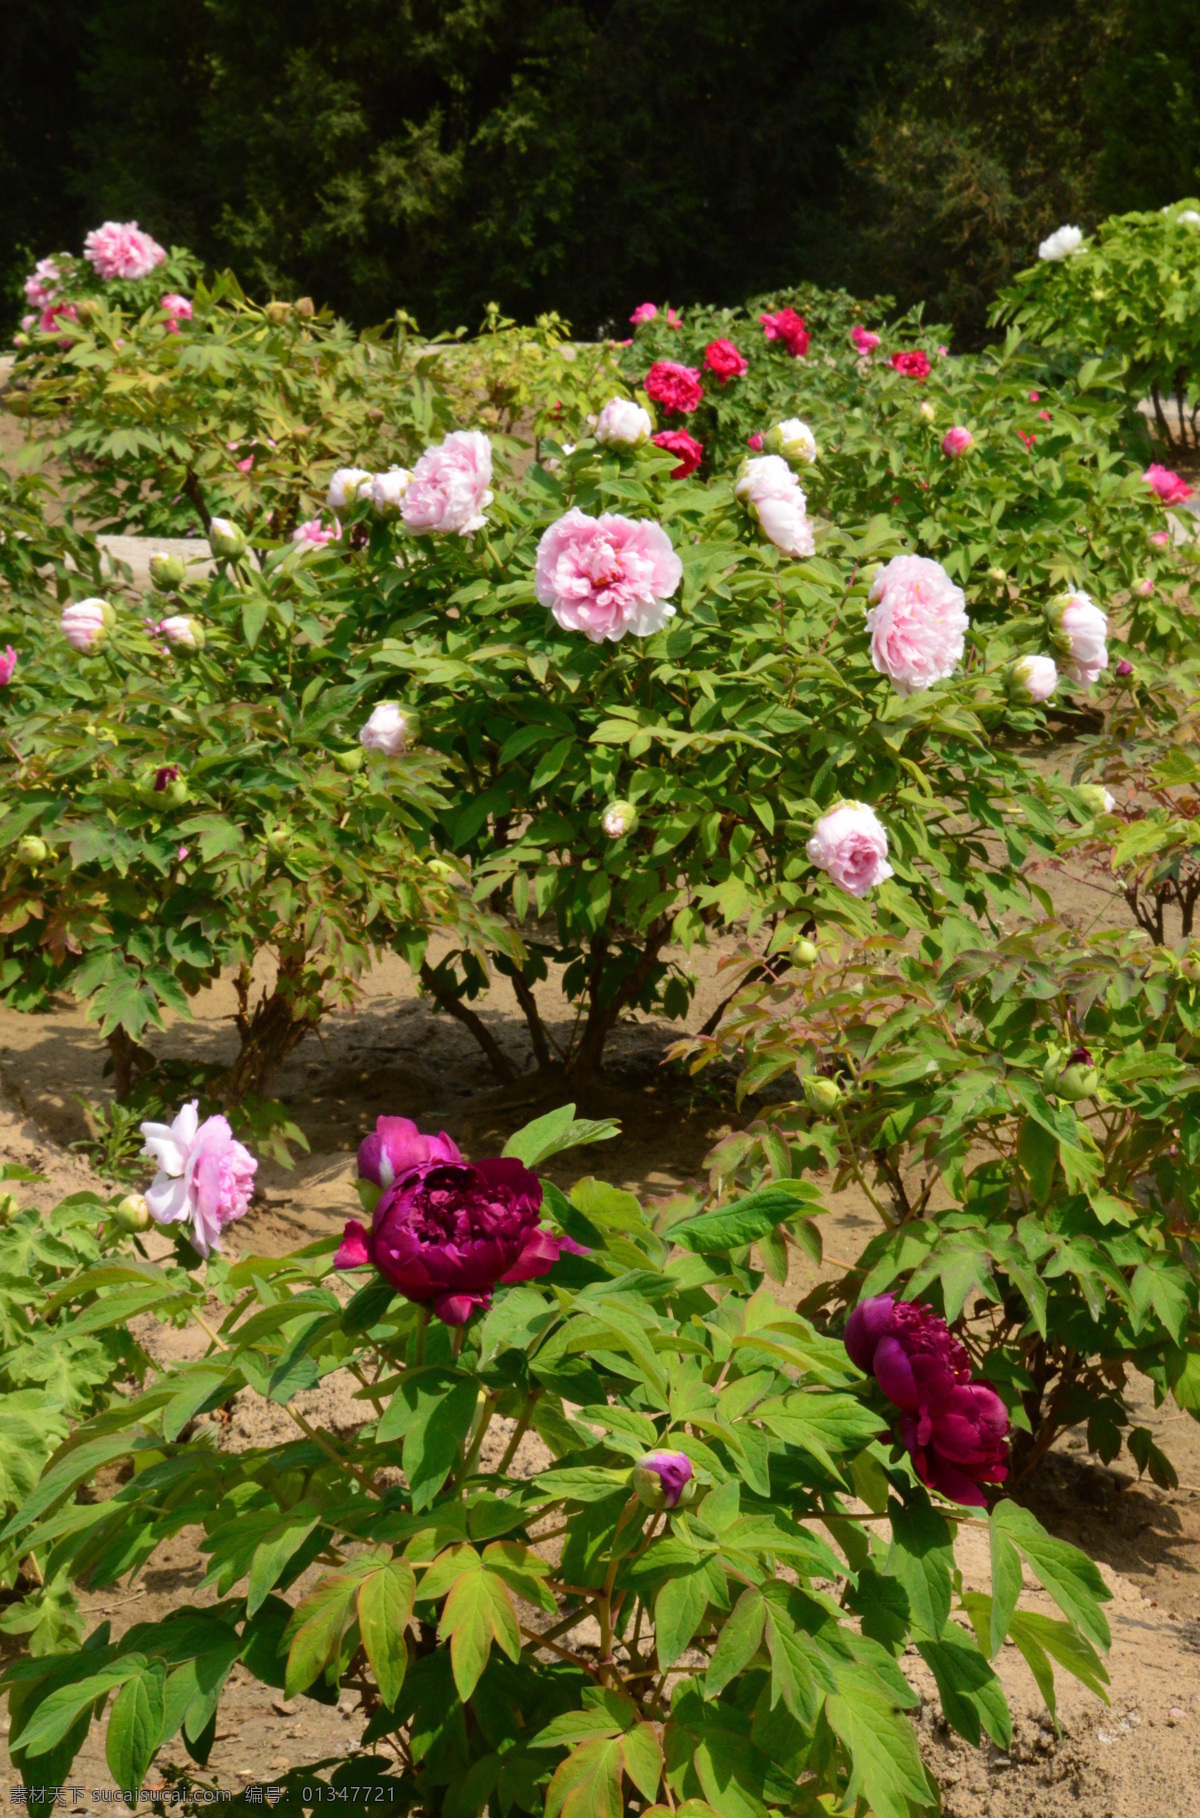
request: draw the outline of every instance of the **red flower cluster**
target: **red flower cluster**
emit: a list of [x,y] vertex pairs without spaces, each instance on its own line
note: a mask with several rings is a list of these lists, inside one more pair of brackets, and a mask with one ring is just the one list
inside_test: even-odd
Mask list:
[[650,438],[656,446],[680,457],[680,464],[671,470],[670,477],[681,479],[687,477],[699,467],[704,453],[703,445],[683,429],[660,431]]
[[922,349],[894,352],[890,357],[890,365],[903,376],[923,380],[928,377],[931,368],[929,358]]
[[758,318],[767,340],[782,340],[792,357],[802,357],[807,353],[810,337],[803,317],[789,307],[780,310],[774,314],[764,313]]
[[705,348],[704,362],[723,386],[731,378],[742,376],[748,369],[748,362],[732,342],[726,339],[717,339]]
[[1008,1414],[999,1396],[988,1385],[971,1382],[970,1356],[939,1315],[927,1307],[886,1295],[870,1298],[855,1308],[847,1323],[844,1340],[848,1354],[859,1368],[874,1375],[885,1395],[901,1412],[896,1429],[922,1481],[957,1503],[987,1507],[981,1484],[1003,1482],[1007,1475]]
[[666,410],[687,413],[695,410],[703,399],[704,393],[698,370],[673,361],[657,361],[650,368],[643,383],[647,396]]

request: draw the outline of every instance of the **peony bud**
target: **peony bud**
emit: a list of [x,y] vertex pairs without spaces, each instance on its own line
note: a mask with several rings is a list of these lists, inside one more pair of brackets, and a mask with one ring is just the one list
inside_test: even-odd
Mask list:
[[1041,654],[1022,657],[1012,664],[1008,672],[1008,684],[1010,696],[1018,704],[1041,704],[1053,694],[1058,682],[1058,669],[1050,657]]
[[186,577],[186,564],[179,555],[162,552],[153,552],[149,559],[149,572],[155,587],[164,592],[172,590],[182,584]]
[[315,314],[315,308],[311,298],[306,296],[297,300],[294,306],[296,314],[303,318],[312,318]]
[[18,661],[18,652],[9,644],[0,655],[0,687],[7,687],[11,681]]
[[265,838],[265,843],[270,851],[281,854],[286,851],[291,844],[292,836],[291,829],[282,824],[277,824],[267,831]]
[[25,834],[17,843],[16,851],[20,862],[30,866],[37,866],[45,862],[49,855],[47,843],[39,837]]
[[680,1451],[655,1451],[645,1455],[634,1468],[632,1478],[634,1491],[640,1502],[651,1509],[671,1509],[691,1502],[697,1488],[690,1459]]
[[349,467],[335,471],[330,480],[327,495],[328,506],[335,511],[350,509],[360,496],[366,497],[376,477],[366,470]]
[[211,551],[215,557],[233,560],[241,556],[246,549],[246,538],[241,528],[226,518],[213,517],[210,522],[208,532],[208,540]]
[[1151,578],[1145,577],[1135,583],[1132,590],[1135,595],[1142,598],[1147,598],[1152,596],[1154,592],[1154,583]]
[[206,642],[205,632],[199,622],[186,615],[175,615],[162,620],[157,628],[173,647],[194,651],[202,650]]
[[931,401],[925,400],[918,407],[921,415],[928,421],[931,422],[936,418],[936,410]]
[[818,449],[813,433],[807,424],[798,418],[792,418],[779,422],[762,437],[762,445],[768,452],[779,455],[794,469],[801,466],[814,464],[818,457]]
[[181,806],[190,798],[186,778],[180,766],[176,764],[162,765],[145,773],[141,781],[141,790],[146,799],[158,808]]
[[819,956],[817,947],[812,941],[806,938],[800,938],[793,945],[793,956],[797,963],[804,965],[810,965],[815,964]]
[[72,647],[82,654],[90,654],[104,643],[116,622],[116,615],[111,605],[101,598],[93,597],[69,604],[63,611],[60,622],[62,631]]
[[392,467],[384,473],[374,476],[367,491],[374,509],[380,515],[393,516],[398,514],[404,496],[412,480],[412,471],[402,467]]
[[398,703],[385,701],[377,704],[359,734],[360,744],[366,749],[379,751],[390,757],[398,756],[404,751],[410,730],[408,718]]
[[604,810],[600,818],[601,829],[607,837],[615,840],[626,836],[636,831],[639,821],[638,811],[630,802],[618,800],[609,804]]
[[833,1113],[842,1100],[843,1094],[836,1082],[822,1076],[809,1074],[804,1076],[801,1082],[806,1103],[810,1109],[822,1115],[829,1115]]
[[994,566],[988,569],[988,577],[998,584],[1002,584],[1006,582],[1008,577],[1005,570],[997,566]]
[[1114,673],[1117,678],[1122,679],[1126,679],[1134,674],[1133,664],[1126,659],[1122,659],[1116,666]]
[[148,1230],[153,1222],[144,1194],[134,1192],[125,1196],[109,1214],[111,1220],[118,1228],[131,1233]]
[[1067,1102],[1074,1103],[1094,1095],[1100,1084],[1100,1070],[1094,1065],[1089,1051],[1083,1046],[1072,1052],[1054,1087],[1055,1096]]
[[963,426],[953,426],[946,433],[941,444],[942,452],[949,458],[956,459],[967,453],[974,444],[973,434]]
[[291,305],[285,301],[279,300],[273,300],[265,306],[264,313],[267,319],[274,325],[282,325],[287,319],[291,311]]
[[334,762],[339,769],[349,775],[357,773],[362,767],[365,760],[365,751],[361,748],[344,750],[334,754]]
[[1084,784],[1079,789],[1079,793],[1095,814],[1115,812],[1117,804],[1116,799],[1108,789],[1099,784]]
[[602,445],[624,451],[632,451],[645,445],[651,435],[653,424],[648,412],[631,400],[612,398],[604,405],[596,421],[594,432],[595,440]]

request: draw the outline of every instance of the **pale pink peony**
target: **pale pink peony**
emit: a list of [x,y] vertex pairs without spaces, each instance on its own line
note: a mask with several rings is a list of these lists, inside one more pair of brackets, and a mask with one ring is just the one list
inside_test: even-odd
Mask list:
[[165,250],[134,222],[124,223],[107,222],[86,236],[84,244],[84,256],[93,266],[103,280],[135,280],[145,277],[166,258]]
[[1053,659],[1042,654],[1024,656],[1012,666],[1012,692],[1021,703],[1042,704],[1052,696],[1057,686],[1058,672]]
[[961,426],[953,426],[947,432],[942,441],[942,452],[950,459],[958,458],[967,453],[973,445],[974,438],[969,430]]
[[861,325],[855,325],[851,331],[851,338],[856,349],[862,355],[868,355],[881,345],[881,337]]
[[962,658],[968,621],[963,591],[955,585],[939,563],[924,557],[908,555],[894,558],[879,572],[868,594],[872,605],[865,618],[871,635],[871,657],[876,670],[890,678],[900,695],[910,695],[952,675]]
[[408,529],[417,534],[440,532],[468,535],[485,525],[484,510],[491,501],[492,457],[488,436],[476,431],[456,431],[447,435],[439,446],[427,449],[417,462],[400,505],[401,514]]
[[1178,474],[1154,462],[1144,472],[1142,478],[1152,489],[1163,503],[1168,506],[1186,503],[1192,497],[1192,490]]
[[676,613],[668,598],[682,581],[682,564],[665,531],[657,523],[607,513],[596,519],[574,507],[545,531],[537,548],[536,595],[563,629],[581,631],[593,642],[620,641],[628,631],[641,638],[655,633]]
[[1156,547],[1166,547],[1170,541],[1170,533],[1164,529],[1150,533],[1150,542]]
[[360,745],[369,750],[377,750],[390,757],[401,755],[405,749],[409,731],[408,719],[399,703],[386,701],[377,704],[359,734]]
[[1081,686],[1092,687],[1108,664],[1106,616],[1084,591],[1075,591],[1059,597],[1048,608],[1047,615],[1056,648],[1065,660],[1066,673]]
[[398,513],[413,476],[411,470],[396,466],[376,475],[370,484],[369,495],[377,515],[392,517]]
[[351,509],[360,496],[366,497],[373,485],[375,476],[371,472],[353,467],[337,469],[331,477],[327,492],[327,503],[333,511]]
[[325,524],[322,519],[315,517],[299,524],[292,533],[291,540],[295,543],[301,543],[314,547],[321,547],[339,538],[342,530],[338,521],[334,519],[332,525]]
[[257,1161],[233,1137],[229,1122],[220,1114],[199,1122],[197,1100],[184,1106],[171,1125],[147,1121],[140,1126],[145,1142],[144,1152],[158,1164],[158,1173],[144,1197],[151,1215],[159,1224],[188,1223],[193,1247],[205,1258],[219,1248],[222,1228],[246,1214],[253,1190]]
[[65,606],[61,616],[60,625],[66,640],[80,653],[87,654],[104,642],[116,621],[116,615],[111,605],[102,598],[91,597]]
[[597,443],[625,451],[632,451],[644,445],[650,437],[653,427],[649,413],[631,400],[614,397],[604,405],[595,421],[594,434]]
[[741,498],[767,538],[785,554],[800,558],[812,555],[814,551],[813,527],[807,517],[806,497],[793,471],[780,455],[770,454],[746,458],[734,488],[736,495]]
[[206,641],[202,626],[188,615],[176,614],[163,619],[153,629],[167,639],[168,643],[173,646],[194,651],[203,649]]
[[62,273],[54,258],[43,258],[36,263],[34,270],[25,280],[23,286],[25,297],[35,310],[41,311],[54,302],[59,293],[58,287],[62,279]]
[[834,883],[859,899],[875,886],[893,875],[893,868],[887,863],[888,845],[887,833],[870,807],[857,801],[843,801],[817,820],[807,846],[807,854],[811,862],[826,872]]
[[169,333],[179,333],[178,325],[180,321],[193,319],[193,305],[189,299],[177,293],[165,293],[160,300],[160,307],[168,316],[167,328]]

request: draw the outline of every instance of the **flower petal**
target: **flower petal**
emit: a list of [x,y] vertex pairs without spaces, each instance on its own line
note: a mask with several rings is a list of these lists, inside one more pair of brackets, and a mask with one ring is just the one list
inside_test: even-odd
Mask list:
[[334,1258],[334,1268],[341,1270],[366,1266],[371,1263],[370,1236],[364,1226],[357,1220],[351,1220],[345,1225],[342,1242]]

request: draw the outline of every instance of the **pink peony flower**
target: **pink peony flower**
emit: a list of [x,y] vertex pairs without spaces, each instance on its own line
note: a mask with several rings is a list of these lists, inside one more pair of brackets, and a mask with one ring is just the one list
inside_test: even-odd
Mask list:
[[653,425],[648,412],[630,400],[614,397],[604,405],[595,421],[594,436],[599,444],[631,452],[644,445],[650,438]]
[[632,1480],[635,1493],[643,1504],[656,1509],[675,1508],[682,1499],[690,1501],[689,1488],[693,1482],[693,1466],[687,1455],[680,1451],[653,1451],[643,1456],[635,1466]]
[[635,328],[655,319],[658,313],[657,305],[652,302],[644,302],[635,307],[629,319]]
[[677,312],[673,307],[668,306],[666,314],[667,326],[672,329],[681,329],[683,324],[682,312]]
[[6,687],[10,683],[18,661],[18,654],[12,645],[8,645],[0,658],[0,687]]
[[339,538],[341,533],[341,527],[336,517],[331,525],[327,525],[318,516],[299,524],[292,533],[291,540],[295,543],[302,543],[315,547],[321,547]]
[[1007,1476],[1008,1414],[1000,1397],[986,1384],[972,1383],[969,1353],[934,1310],[884,1294],[867,1300],[854,1309],[846,1325],[844,1343],[853,1363],[875,1377],[884,1394],[901,1411],[896,1430],[922,1481],[952,1500],[967,1506],[987,1507],[981,1485],[1002,1483]]
[[194,651],[203,649],[205,644],[205,633],[199,623],[188,615],[176,614],[163,619],[153,630],[165,637],[170,645]]
[[857,801],[843,801],[817,819],[806,849],[810,861],[828,874],[832,881],[849,894],[861,899],[870,889],[895,874],[887,860],[888,840],[886,831],[870,807]]
[[1044,654],[1024,656],[1014,664],[1011,673],[1011,685],[1013,696],[1024,704],[1042,704],[1054,694],[1058,680],[1058,671],[1053,659]]
[[668,600],[682,579],[682,564],[665,531],[657,523],[607,513],[596,519],[574,507],[545,531],[537,548],[536,595],[564,629],[583,631],[592,642],[620,641],[628,631],[642,638],[659,630],[676,612]]
[[1138,580],[1134,585],[1132,591],[1136,596],[1145,598],[1154,595],[1154,581],[1148,577]]
[[856,325],[850,330],[852,342],[860,355],[868,355],[881,345],[881,337],[860,325]]
[[160,307],[168,316],[167,328],[170,333],[179,333],[178,322],[193,319],[193,305],[189,299],[177,293],[165,293],[160,300]]
[[1083,590],[1059,596],[1046,611],[1055,647],[1066,660],[1066,673],[1081,686],[1091,687],[1108,665],[1106,616]]
[[924,557],[908,555],[892,558],[878,574],[871,587],[866,622],[871,635],[871,656],[875,669],[890,678],[900,695],[910,695],[952,675],[962,658],[968,621],[963,593],[939,563]]
[[747,445],[753,450],[760,453],[764,447],[764,435],[760,432],[756,432],[747,438]]
[[425,1135],[419,1132],[415,1123],[404,1117],[379,1116],[375,1130],[359,1144],[357,1163],[358,1176],[387,1190],[399,1178],[417,1169],[439,1165],[461,1163],[463,1158],[456,1144],[444,1132],[437,1135]]
[[448,434],[440,445],[427,449],[417,462],[400,504],[401,515],[408,529],[415,534],[454,533],[465,536],[485,526],[485,507],[491,503],[492,456],[488,436],[476,431],[456,431]]
[[699,370],[671,361],[658,361],[651,366],[644,381],[644,388],[647,395],[666,410],[687,413],[695,410],[703,399],[704,393],[700,380]]
[[1023,443],[1027,450],[1031,450],[1035,444],[1037,439],[1036,433],[1030,432],[1024,432],[1018,429],[1016,433]]
[[1038,415],[1040,420],[1048,421],[1052,420],[1051,412],[1047,410],[1039,410]]
[[670,477],[677,479],[687,477],[699,467],[704,455],[703,445],[683,429],[660,431],[651,437],[651,441],[657,446],[680,457],[679,465],[672,469]]
[[539,1179],[514,1158],[487,1159],[473,1165],[458,1161],[417,1164],[398,1176],[377,1201],[370,1232],[357,1220],[348,1221],[334,1267],[344,1269],[374,1265],[393,1287],[449,1325],[463,1325],[477,1308],[488,1308],[496,1285],[524,1282],[545,1274],[557,1260],[566,1242],[538,1225],[543,1190]]
[[732,342],[727,339],[719,339],[712,342],[705,348],[704,363],[716,376],[720,384],[724,385],[732,378],[742,376],[748,369],[748,362]]
[[767,538],[785,554],[798,558],[812,556],[815,547],[813,528],[807,516],[806,496],[790,466],[780,455],[768,454],[745,459],[735,486],[735,495],[741,498]]
[[[51,302],[42,312],[38,322],[39,331],[44,334],[54,334],[63,323],[78,323],[78,314],[75,304],[68,302]],[[60,347],[67,348],[71,346],[71,337],[60,337]]]
[[1036,390],[1031,390],[1028,395],[1030,402],[1036,402],[1040,401],[1040,392]]
[[931,370],[928,356],[922,349],[906,351],[899,351],[892,354],[889,359],[890,366],[903,376],[923,381]]
[[55,300],[59,293],[58,288],[62,279],[62,273],[54,258],[43,258],[36,263],[34,270],[25,280],[23,287],[26,300],[38,311],[43,310]]
[[409,731],[408,719],[399,703],[386,701],[378,703],[360,731],[359,742],[366,749],[379,751],[390,757],[398,756],[405,750]]
[[1143,474],[1142,478],[1157,495],[1164,505],[1169,506],[1183,504],[1192,497],[1192,490],[1178,474],[1154,462]]
[[92,597],[66,605],[61,615],[60,625],[64,635],[73,648],[85,655],[104,642],[117,618],[111,604],[100,598]]
[[973,445],[974,439],[972,433],[963,426],[953,426],[948,430],[941,443],[942,451],[948,458],[955,459],[967,453]]
[[806,355],[811,340],[803,317],[790,307],[785,307],[774,314],[766,313],[760,315],[758,319],[763,328],[765,338],[770,341],[779,340],[783,342],[789,354],[795,357],[802,357]]
[[139,1126],[146,1143],[143,1152],[158,1163],[158,1173],[144,1196],[151,1215],[159,1224],[188,1223],[193,1246],[205,1258],[219,1248],[222,1228],[246,1214],[252,1194],[257,1161],[234,1137],[227,1119],[219,1114],[199,1123],[197,1100],[184,1106],[171,1125],[148,1121]]
[[101,279],[108,281],[116,279],[133,280],[145,277],[166,258],[165,250],[134,222],[124,223],[107,222],[86,236],[84,244],[84,256],[94,267]]
[[235,465],[238,470],[244,473],[248,473],[253,469],[255,462],[255,456],[252,454],[236,462]]

